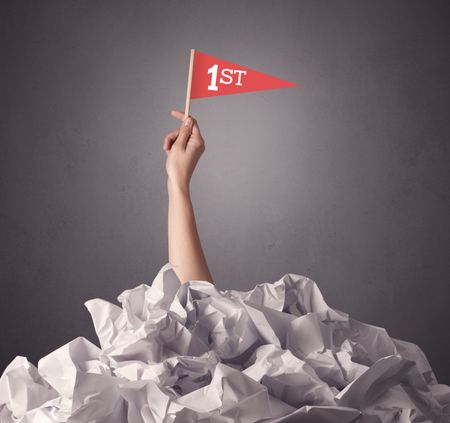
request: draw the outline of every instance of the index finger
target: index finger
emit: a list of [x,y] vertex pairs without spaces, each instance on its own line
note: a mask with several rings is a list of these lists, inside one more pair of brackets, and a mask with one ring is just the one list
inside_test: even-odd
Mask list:
[[164,139],[163,149],[168,151],[169,150],[170,150],[173,144],[176,140],[179,134],[180,130],[179,128],[169,133]]

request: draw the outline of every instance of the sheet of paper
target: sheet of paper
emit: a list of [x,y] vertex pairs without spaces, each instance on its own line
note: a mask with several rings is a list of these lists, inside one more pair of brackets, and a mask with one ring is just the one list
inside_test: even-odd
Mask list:
[[319,423],[372,422],[443,422],[450,421],[450,387],[438,383],[424,353],[417,345],[390,337],[385,329],[357,321],[344,312],[328,307],[315,281],[299,275],[287,274],[273,283],[258,284],[251,291],[219,290],[207,281],[192,281],[182,286],[168,262],[160,270],[151,285],[143,284],[119,294],[119,306],[100,299],[89,300],[85,304],[92,317],[100,346],[80,336],[40,359],[36,367],[24,357],[17,356],[4,371],[0,379],[0,423],[177,423],[212,422]]

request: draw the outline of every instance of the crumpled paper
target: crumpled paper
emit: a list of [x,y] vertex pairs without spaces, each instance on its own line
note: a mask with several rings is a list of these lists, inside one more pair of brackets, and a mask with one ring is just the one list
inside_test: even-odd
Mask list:
[[19,355],[8,365],[0,379],[0,423],[173,423],[210,422],[321,423],[450,422],[450,387],[438,383],[425,355],[417,345],[390,337],[385,329],[357,321],[344,312],[329,308],[314,280],[295,274],[287,274],[274,283],[261,283],[248,292],[218,289],[207,281],[191,281],[182,285],[168,262],[163,266],[150,286],[144,284],[125,291],[118,297],[121,307],[100,299],[89,300],[85,304],[92,317],[101,348],[80,336],[42,358],[36,367]]

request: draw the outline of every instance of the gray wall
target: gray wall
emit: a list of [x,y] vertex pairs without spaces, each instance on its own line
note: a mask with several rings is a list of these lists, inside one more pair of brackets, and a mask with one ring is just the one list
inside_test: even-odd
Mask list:
[[440,382],[450,383],[449,348],[449,182],[448,113],[449,105],[448,2],[426,1],[77,1],[2,2],[0,33],[1,52],[0,257],[1,368],[20,353],[34,361],[81,334],[97,342],[84,301],[97,296],[114,302],[121,291],[152,280],[167,259],[166,221],[167,201],[162,138],[178,124],[169,114],[171,108],[183,108],[190,47],[300,84],[299,88],[246,94],[193,101],[191,114],[198,118],[208,146],[193,180],[192,192],[200,233],[211,269],[219,288],[249,289],[257,283],[277,280],[288,272],[307,275],[317,281],[329,304],[363,321],[387,328],[391,336],[417,343],[426,352]]

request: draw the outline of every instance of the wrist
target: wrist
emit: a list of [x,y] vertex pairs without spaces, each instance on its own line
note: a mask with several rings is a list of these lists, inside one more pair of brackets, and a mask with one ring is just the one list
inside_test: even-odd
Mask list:
[[168,178],[167,183],[168,192],[169,196],[183,196],[190,197],[189,184],[183,184],[175,182]]

